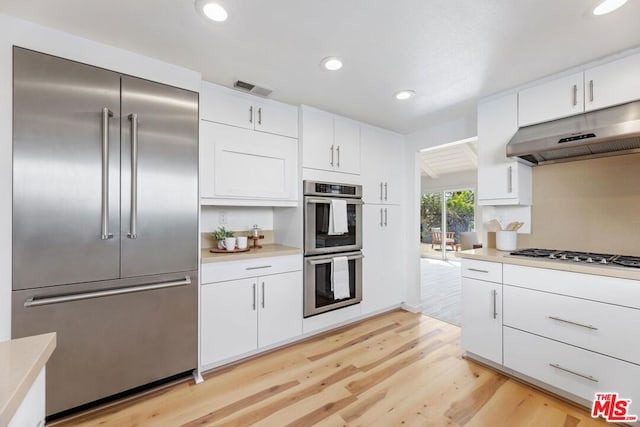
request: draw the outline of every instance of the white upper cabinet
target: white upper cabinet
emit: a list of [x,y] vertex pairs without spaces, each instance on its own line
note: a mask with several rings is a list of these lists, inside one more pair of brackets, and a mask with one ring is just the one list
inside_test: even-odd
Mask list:
[[298,138],[298,112],[297,107],[270,100],[260,98],[203,81],[200,100],[201,108],[201,119],[233,126],[295,138]]
[[303,106],[301,110],[302,118],[302,133],[303,167],[314,169],[346,173],[360,175],[360,126],[357,122],[329,113],[309,107]]
[[237,127],[202,121],[200,129],[200,187],[202,204],[217,205],[250,205],[281,206],[297,202],[297,159],[298,147],[297,140],[273,134],[263,133]]
[[298,173],[298,111],[296,107],[268,100],[258,100],[254,97],[208,83],[203,82],[200,100],[201,106],[200,137],[200,185],[201,205],[292,206],[297,205]]
[[584,74],[585,88],[585,110],[588,111],[599,109],[640,99],[640,54],[635,54],[609,63],[586,70]]
[[583,73],[581,72],[575,74],[557,79],[532,87],[520,91],[518,103],[519,116],[518,123],[520,127],[552,120],[577,114],[584,112],[584,96]]
[[360,152],[361,148],[360,143],[360,126],[357,122],[336,116],[334,118],[334,143],[336,152],[335,159],[335,170],[341,172],[355,174],[360,174]]
[[402,168],[397,166],[402,164],[403,150],[403,136],[387,131],[368,126],[363,126],[361,132],[362,164],[363,190],[363,198],[365,203],[382,204],[401,204],[401,194]]
[[531,205],[532,183],[531,168],[514,160],[506,158],[506,146],[518,129],[518,110],[516,94],[509,94],[502,97],[488,100],[479,104],[478,109],[478,205]]
[[255,130],[294,138],[298,138],[298,111],[297,107],[285,104],[274,102],[261,102],[257,101],[253,103],[254,127]]
[[519,116],[518,123],[520,127],[554,120],[588,111],[595,110],[625,103],[640,99],[640,53],[632,55],[567,76],[561,77],[520,91],[518,104]]

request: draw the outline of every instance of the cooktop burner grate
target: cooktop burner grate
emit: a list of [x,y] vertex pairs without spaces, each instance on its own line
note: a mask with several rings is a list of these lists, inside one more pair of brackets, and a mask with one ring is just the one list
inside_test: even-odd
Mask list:
[[540,258],[545,258],[553,260],[603,264],[616,264],[628,267],[635,267],[640,268],[640,258],[636,257],[629,257],[610,254],[605,254],[563,250],[549,249],[530,248],[511,252],[510,255]]
[[640,268],[640,257],[626,256],[617,256],[612,262],[615,264],[627,267],[638,268]]

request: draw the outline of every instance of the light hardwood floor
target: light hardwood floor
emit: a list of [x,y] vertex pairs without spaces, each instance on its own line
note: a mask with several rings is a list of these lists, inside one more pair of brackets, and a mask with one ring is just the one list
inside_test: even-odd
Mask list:
[[205,382],[199,385],[184,382],[117,405],[61,422],[55,425],[148,426],[191,426],[214,425],[237,426],[434,426],[604,426],[604,421],[591,419],[588,412],[495,372],[461,357],[460,328],[425,316],[397,310],[205,375]]

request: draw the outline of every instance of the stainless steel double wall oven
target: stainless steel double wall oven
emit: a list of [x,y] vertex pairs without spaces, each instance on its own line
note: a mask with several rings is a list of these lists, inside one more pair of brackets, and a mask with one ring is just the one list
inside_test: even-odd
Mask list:
[[[362,186],[355,185],[310,181],[304,181],[304,318],[358,303],[362,300],[362,202]],[[348,258],[350,298],[335,299],[333,292],[333,257],[344,256]],[[347,213],[347,233],[334,235],[329,233],[329,220],[331,213],[331,199],[345,200]]]

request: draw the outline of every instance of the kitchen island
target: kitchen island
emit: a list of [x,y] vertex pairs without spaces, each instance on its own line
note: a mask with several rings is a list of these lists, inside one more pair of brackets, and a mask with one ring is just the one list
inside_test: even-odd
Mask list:
[[0,426],[8,426],[40,425],[40,421],[44,422],[44,368],[56,346],[56,333],[49,333],[29,337],[0,342],[0,403]]

